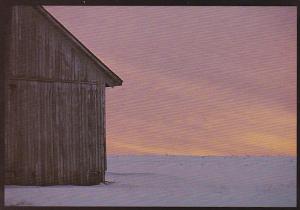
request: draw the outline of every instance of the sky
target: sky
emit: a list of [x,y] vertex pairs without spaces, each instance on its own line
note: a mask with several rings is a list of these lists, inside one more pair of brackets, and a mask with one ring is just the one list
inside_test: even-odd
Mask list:
[[216,156],[296,156],[296,27],[297,7],[223,7],[219,6],[171,7],[121,6],[48,6],[44,7],[116,74],[123,79],[123,86],[106,89],[106,129],[107,153],[113,155],[138,154]]

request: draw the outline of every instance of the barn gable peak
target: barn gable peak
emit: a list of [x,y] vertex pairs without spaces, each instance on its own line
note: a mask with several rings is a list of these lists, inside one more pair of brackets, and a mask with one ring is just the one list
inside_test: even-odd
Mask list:
[[57,28],[65,35],[69,38],[69,40],[73,43],[91,60],[95,63],[98,68],[99,66],[99,70],[103,72],[109,79],[110,80],[106,81],[106,86],[108,87],[121,86],[123,81],[120,77],[119,77],[110,69],[86,47],[67,29],[54,17],[44,8],[41,6],[34,6],[34,8],[38,11],[45,17]]

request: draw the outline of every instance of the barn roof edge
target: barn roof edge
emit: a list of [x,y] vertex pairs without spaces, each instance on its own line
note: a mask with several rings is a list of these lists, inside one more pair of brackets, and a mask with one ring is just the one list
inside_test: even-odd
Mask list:
[[104,73],[114,82],[106,86],[110,87],[117,86],[121,86],[123,81],[119,76],[118,76],[108,67],[98,58],[85,46],[67,29],[52,15],[42,6],[34,6],[37,10],[41,12],[45,17],[53,23],[59,28],[60,28],[63,33],[69,37],[71,41],[72,41],[84,52],[99,66],[100,66],[103,71],[104,69]]

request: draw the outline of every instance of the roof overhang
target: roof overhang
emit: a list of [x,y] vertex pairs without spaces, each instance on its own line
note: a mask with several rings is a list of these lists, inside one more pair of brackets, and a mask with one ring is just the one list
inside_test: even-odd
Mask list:
[[41,6],[33,6],[51,22],[63,32],[66,36],[92,60],[99,68],[101,70],[102,70],[109,79],[110,80],[106,82],[106,87],[108,87],[121,86],[123,81],[120,77],[119,77],[111,70],[86,47],[70,32],[57,20],[44,8]]

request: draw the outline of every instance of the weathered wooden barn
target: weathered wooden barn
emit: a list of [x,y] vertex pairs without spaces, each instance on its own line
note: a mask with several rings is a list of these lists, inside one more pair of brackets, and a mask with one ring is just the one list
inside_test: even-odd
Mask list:
[[42,6],[14,6],[11,13],[8,59],[5,78],[5,184],[26,185],[55,185],[59,184],[92,185],[105,181],[106,161],[105,117],[105,87],[121,86],[123,81],[98,59],[52,16]]

